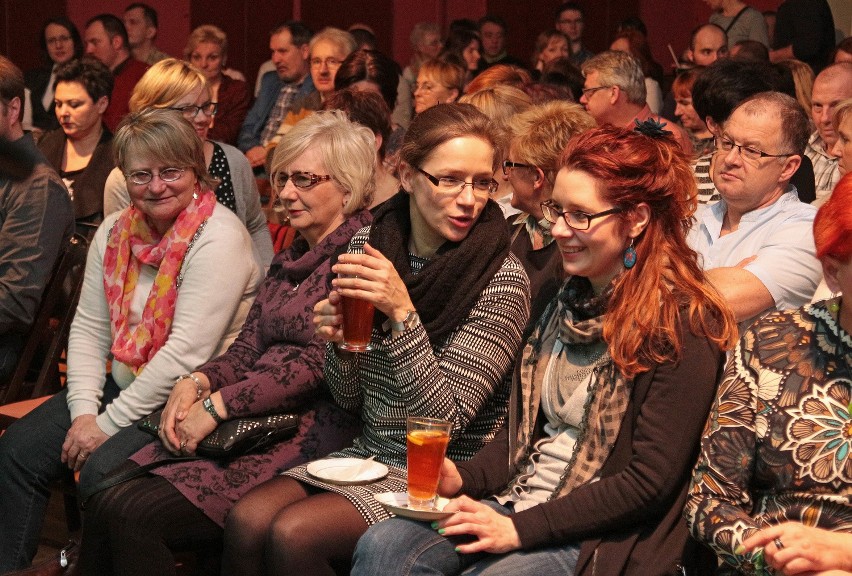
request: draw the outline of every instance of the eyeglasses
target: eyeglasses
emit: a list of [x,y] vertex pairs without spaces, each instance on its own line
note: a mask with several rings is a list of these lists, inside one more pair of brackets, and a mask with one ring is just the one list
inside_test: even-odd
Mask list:
[[439,192],[449,195],[457,195],[461,193],[467,185],[471,187],[475,195],[492,195],[497,191],[499,184],[492,178],[474,180],[470,182],[447,176],[438,178],[428,173],[420,168],[415,168],[422,174],[437,188]]
[[589,229],[592,220],[609,215],[623,212],[624,208],[616,207],[600,212],[594,214],[590,214],[582,211],[561,211],[551,201],[547,201],[540,204],[545,219],[554,225],[560,216],[564,218],[565,223],[572,229],[580,231],[584,231]]
[[276,188],[281,191],[290,180],[296,188],[303,190],[307,190],[312,188],[318,184],[332,179],[332,175],[321,175],[305,172],[296,172],[289,174],[280,170],[273,175],[273,182]]
[[218,103],[216,102],[209,101],[200,105],[189,105],[178,107],[169,107],[169,109],[181,112],[186,119],[193,119],[197,116],[199,112],[204,112],[205,115],[209,117],[215,116],[218,109]]
[[582,89],[581,91],[583,95],[587,98],[589,98],[591,94],[592,94],[598,91],[606,89],[611,88],[611,86],[597,86],[599,87],[594,87]]
[[730,152],[733,148],[737,148],[740,155],[745,159],[754,162],[756,162],[765,157],[776,158],[788,157],[796,154],[793,153],[777,154],[770,154],[751,146],[742,145],[734,143],[733,141],[723,137],[715,137],[714,144],[717,151],[726,152]]
[[142,170],[134,171],[126,174],[126,178],[132,183],[138,185],[145,185],[151,182],[155,175],[159,177],[161,181],[168,183],[174,182],[181,178],[186,169],[170,167],[161,169],[157,174],[157,172]]
[[537,167],[534,165],[515,162],[505,160],[502,164],[502,171],[504,175],[509,176],[510,169],[517,168],[529,168],[533,169]]
[[314,68],[320,68],[324,65],[330,69],[334,69],[339,68],[342,63],[342,61],[335,58],[328,58],[324,59],[316,58],[312,58],[310,61],[310,66]]

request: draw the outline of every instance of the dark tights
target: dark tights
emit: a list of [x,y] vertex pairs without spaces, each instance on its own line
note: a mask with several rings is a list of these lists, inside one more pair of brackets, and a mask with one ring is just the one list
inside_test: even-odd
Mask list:
[[341,495],[313,488],[288,477],[278,476],[252,490],[238,501],[226,520],[222,574],[230,576],[292,575],[301,576],[348,574],[356,544],[368,526],[354,505]]
[[[83,576],[125,576],[158,574],[166,576],[175,574],[175,562],[171,548],[196,547],[220,542],[223,529],[207,517],[166,480],[158,476],[149,475],[132,480],[98,493],[87,502],[84,521],[80,565]],[[118,468],[122,470],[138,466],[131,461]]]

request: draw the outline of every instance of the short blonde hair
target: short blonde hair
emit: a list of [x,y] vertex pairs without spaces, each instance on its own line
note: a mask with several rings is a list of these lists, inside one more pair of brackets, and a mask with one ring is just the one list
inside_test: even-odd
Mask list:
[[813,85],[815,80],[815,75],[811,66],[797,59],[784,60],[779,62],[780,65],[790,70],[794,82],[795,90],[795,98],[800,103],[807,114],[811,114]]
[[179,111],[148,107],[136,112],[129,113],[120,123],[113,139],[114,162],[124,174],[128,172],[130,158],[145,157],[172,167],[193,169],[202,190],[214,190],[218,182],[208,174],[205,162],[202,142],[190,123],[186,121]]
[[197,47],[200,43],[210,43],[218,45],[221,52],[221,56],[224,62],[227,55],[228,49],[228,45],[227,36],[223,30],[214,25],[206,24],[197,27],[193,30],[188,38],[187,44],[184,50],[184,58],[189,59],[191,54]]
[[147,107],[164,108],[172,106],[182,97],[200,87],[208,91],[207,80],[203,73],[187,62],[173,58],[166,58],[151,66],[136,85],[128,104],[130,112],[138,112]]
[[273,183],[278,172],[284,170],[299,156],[310,148],[318,149],[324,166],[327,171],[340,186],[351,194],[349,200],[343,208],[343,214],[349,215],[370,205],[375,187],[375,167],[376,161],[375,136],[370,129],[348,119],[345,113],[339,110],[317,111],[299,121],[284,135],[276,147],[270,167],[271,179]]
[[839,130],[840,124],[846,120],[852,113],[852,98],[847,98],[836,105],[833,115],[832,120],[833,127],[835,131]]
[[444,87],[449,90],[456,89],[460,96],[462,93],[466,72],[462,67],[450,62],[437,59],[425,61],[421,66],[418,73],[427,74]]
[[541,169],[552,187],[560,164],[560,159],[571,138],[596,127],[596,122],[584,109],[582,105],[565,101],[555,100],[533,106],[526,111],[514,117],[510,125],[512,132],[512,146],[516,162],[531,164]]
[[523,90],[507,85],[498,85],[483,89],[471,94],[465,94],[459,99],[459,103],[468,103],[480,109],[491,121],[498,132],[501,150],[507,152],[511,133],[510,124],[512,118],[528,109],[532,104],[532,100]]

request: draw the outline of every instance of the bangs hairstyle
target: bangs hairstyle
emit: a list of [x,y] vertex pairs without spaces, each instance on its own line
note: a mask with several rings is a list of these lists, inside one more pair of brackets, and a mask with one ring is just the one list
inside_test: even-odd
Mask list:
[[487,142],[495,152],[492,164],[492,172],[496,170],[499,159],[497,152],[499,145],[499,135],[493,124],[485,114],[471,104],[451,103],[453,104],[438,104],[416,115],[407,129],[400,151],[400,158],[410,166],[420,167],[437,147],[450,140],[462,137],[475,137]]
[[852,114],[852,98],[848,98],[843,100],[835,106],[834,114],[832,118],[832,124],[835,131],[837,131],[842,123]]
[[466,72],[461,66],[447,61],[436,59],[432,59],[422,64],[419,70],[419,74],[425,74],[449,90],[456,89],[461,96]]
[[214,190],[218,182],[207,172],[203,151],[203,143],[189,122],[185,120],[179,111],[154,108],[146,108],[136,112],[131,112],[121,121],[113,138],[114,161],[124,175],[128,172],[130,159],[138,157],[146,158],[170,167],[188,168],[194,171],[202,190]]
[[282,138],[275,150],[270,167],[271,180],[274,184],[276,174],[284,170],[299,156],[311,147],[319,151],[325,169],[340,186],[351,194],[349,199],[343,209],[345,216],[370,206],[375,186],[374,180],[376,157],[374,133],[369,128],[351,121],[341,110],[327,110],[314,113],[295,124]]
[[164,108],[172,106],[183,97],[201,87],[209,92],[206,78],[202,72],[187,62],[173,58],[167,58],[152,65],[135,86],[128,105],[131,112],[138,112],[147,107]]
[[571,42],[564,33],[554,29],[543,31],[537,36],[531,61],[533,67],[535,67],[538,63],[539,58],[542,53],[549,45],[552,39],[563,39],[567,43],[569,58],[572,54]]
[[829,198],[819,209],[814,221],[814,236],[817,258],[822,260],[828,255],[846,263],[852,255],[852,171],[843,176],[835,187]]
[[704,67],[700,66],[696,66],[696,67],[686,70],[678,74],[672,82],[671,91],[674,97],[683,99],[686,98],[692,99],[692,89],[695,83]]
[[54,86],[60,82],[75,83],[80,84],[95,103],[103,97],[110,98],[112,93],[114,82],[114,77],[108,67],[94,57],[85,56],[80,59],[72,59],[57,67],[55,73],[56,78]]
[[[737,327],[732,314],[726,303],[707,281],[697,261],[696,253],[687,245],[686,234],[697,206],[697,190],[689,160],[672,138],[652,138],[628,129],[606,126],[581,134],[570,141],[561,161],[563,168],[585,172],[596,180],[603,200],[628,212],[643,202],[650,207],[650,218],[646,227],[634,241],[637,258],[636,265],[622,274],[616,282],[604,323],[603,335],[613,360],[625,376],[631,378],[658,363],[680,360],[681,348],[678,334],[682,313],[688,313],[690,330],[695,334],[705,336],[724,349],[732,348],[737,338]],[[616,214],[623,221],[625,214]]]
[[227,34],[215,25],[206,24],[197,27],[193,30],[188,38],[186,46],[184,50],[184,58],[189,59],[200,43],[209,43],[218,45],[223,64],[227,56],[228,48]]

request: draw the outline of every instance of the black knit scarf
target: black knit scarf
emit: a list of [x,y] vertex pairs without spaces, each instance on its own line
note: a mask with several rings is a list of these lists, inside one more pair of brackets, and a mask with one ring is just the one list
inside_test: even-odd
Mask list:
[[[509,252],[509,233],[502,211],[495,202],[489,200],[467,237],[461,242],[445,242],[417,275],[411,274],[408,249],[411,232],[409,194],[403,191],[388,199],[376,214],[369,234],[369,243],[391,261],[404,282],[433,347],[439,346],[463,320],[474,306],[482,292],[502,265]],[[387,317],[376,311],[376,326],[380,327]]]

